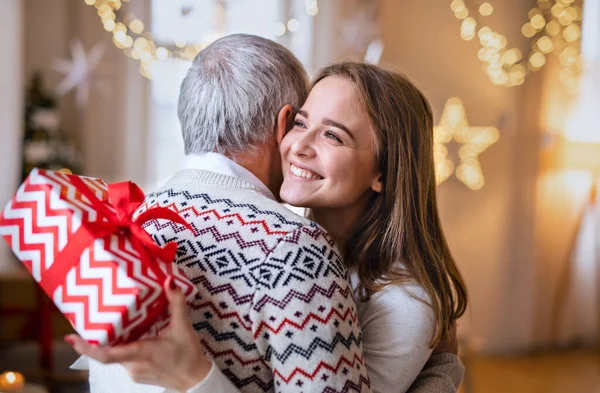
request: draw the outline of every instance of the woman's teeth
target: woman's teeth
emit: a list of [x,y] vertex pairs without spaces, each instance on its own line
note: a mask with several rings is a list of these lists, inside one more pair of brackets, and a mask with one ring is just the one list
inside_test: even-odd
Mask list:
[[292,164],[291,163],[290,168],[291,172],[295,175],[299,177],[300,177],[313,180],[318,180],[323,179],[323,178],[317,175],[311,173],[303,169],[297,167]]

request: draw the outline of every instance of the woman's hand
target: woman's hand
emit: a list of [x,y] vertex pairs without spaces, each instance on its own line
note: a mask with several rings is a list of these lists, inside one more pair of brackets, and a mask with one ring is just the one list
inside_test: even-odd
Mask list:
[[72,345],[75,351],[81,355],[85,355],[105,364],[112,363],[121,363],[128,371],[134,382],[161,386],[180,391],[185,391],[202,381],[210,371],[212,364],[203,354],[199,339],[188,317],[187,306],[184,294],[173,286],[172,278],[168,278],[164,285],[171,312],[171,317],[168,327],[161,332],[158,337],[143,339],[128,344],[111,347],[92,345],[77,335],[66,336],[65,340]]

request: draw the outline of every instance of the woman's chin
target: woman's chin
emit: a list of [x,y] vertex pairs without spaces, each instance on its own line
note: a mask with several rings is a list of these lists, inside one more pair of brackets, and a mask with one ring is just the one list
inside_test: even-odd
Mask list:
[[289,190],[284,187],[281,189],[280,196],[282,201],[289,205],[297,207],[309,207],[311,198],[309,194],[308,196],[306,193],[300,192],[297,190]]

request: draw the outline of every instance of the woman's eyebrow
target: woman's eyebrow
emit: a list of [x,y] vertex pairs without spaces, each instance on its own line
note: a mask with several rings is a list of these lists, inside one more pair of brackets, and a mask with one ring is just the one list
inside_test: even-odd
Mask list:
[[[324,118],[322,122],[323,124],[331,126],[338,128],[342,130],[349,135],[351,139],[355,139],[352,133],[349,129],[349,128],[342,124],[338,122],[328,118]],[[301,109],[297,111],[297,114],[299,114],[307,119],[309,118],[309,115],[307,111]]]
[[352,133],[349,129],[349,128],[342,124],[338,122],[331,119],[325,118],[324,118],[322,122],[324,124],[338,128],[342,130],[348,134],[353,140],[354,138],[354,137]]

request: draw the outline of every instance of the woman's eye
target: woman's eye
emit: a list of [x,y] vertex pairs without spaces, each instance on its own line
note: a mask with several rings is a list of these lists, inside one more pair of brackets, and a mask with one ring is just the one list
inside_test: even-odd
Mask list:
[[335,141],[341,144],[342,142],[341,138],[340,138],[334,133],[330,131],[327,131],[325,134],[326,137]]
[[298,120],[295,120],[294,122],[294,126],[305,128],[305,127],[304,123]]

